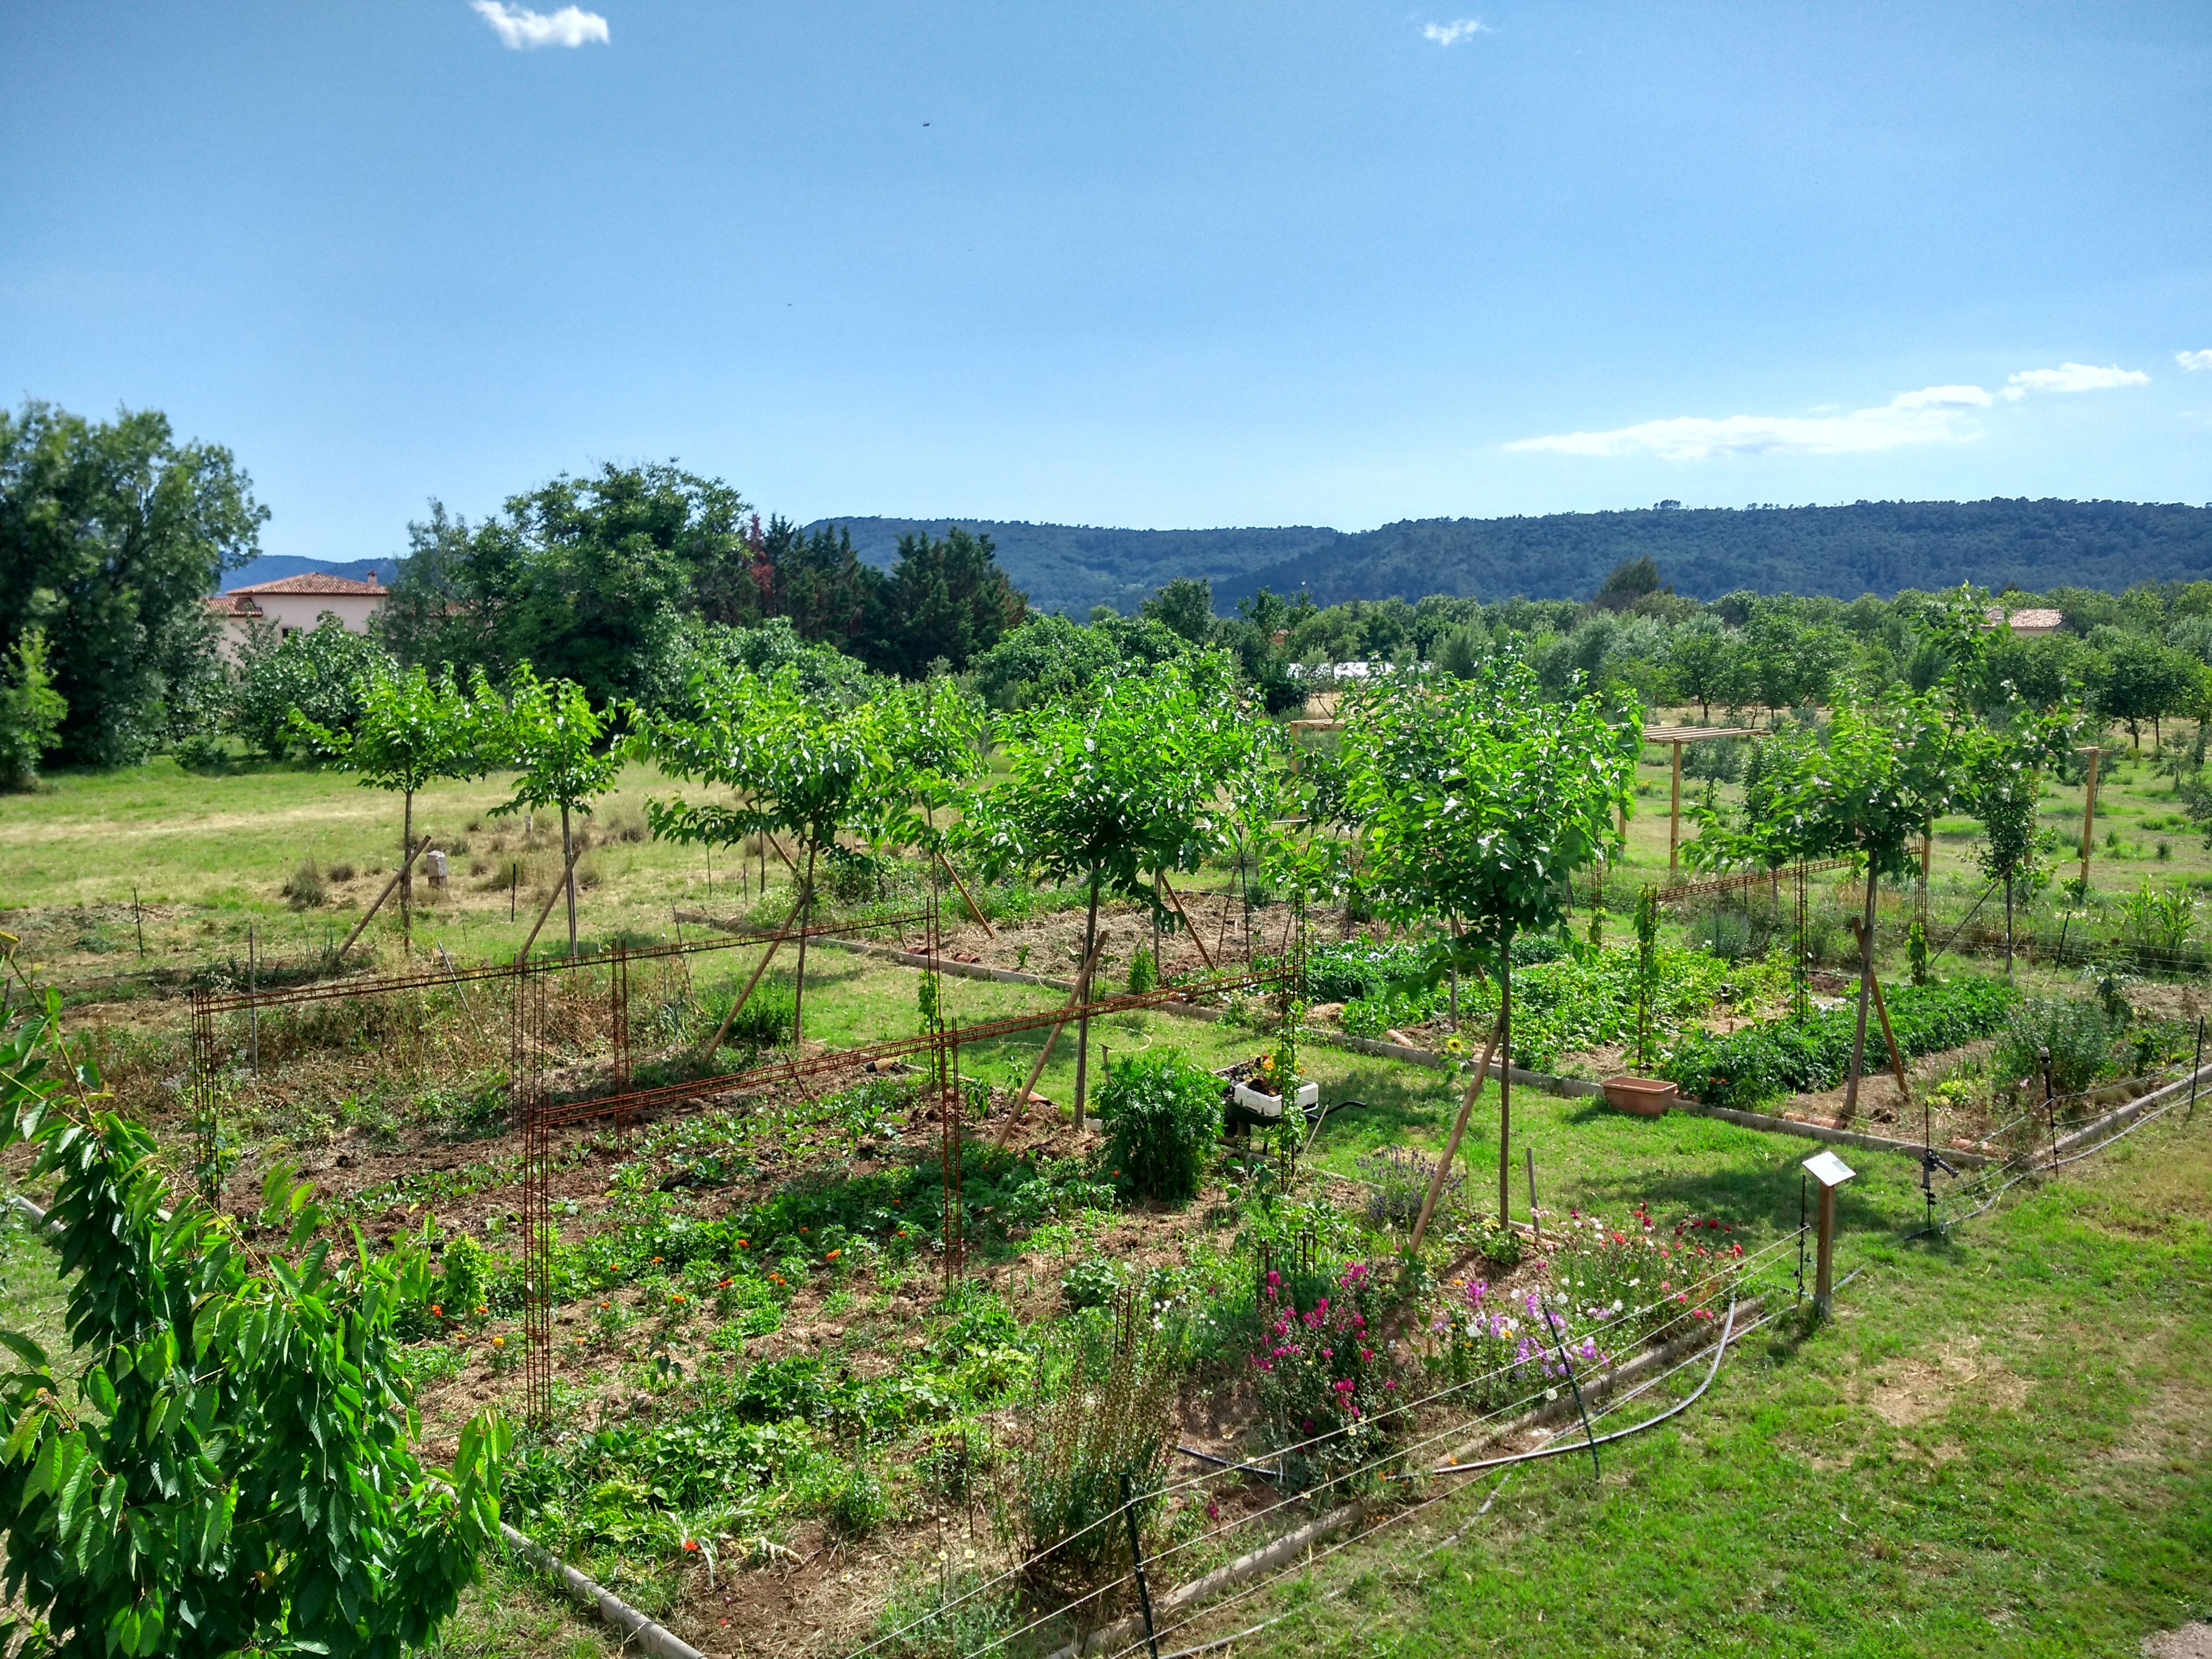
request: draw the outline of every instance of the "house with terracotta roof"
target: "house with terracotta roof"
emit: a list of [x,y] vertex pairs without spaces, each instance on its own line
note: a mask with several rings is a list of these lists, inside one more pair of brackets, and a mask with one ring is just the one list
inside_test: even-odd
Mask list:
[[2023,608],[2007,612],[2002,606],[1991,605],[1985,610],[1987,625],[1992,628],[2008,623],[2012,634],[2017,637],[2039,637],[2057,632],[2063,624],[2063,612],[2051,608]]
[[325,573],[307,572],[274,580],[235,587],[210,598],[206,602],[222,623],[224,654],[234,659],[242,642],[255,626],[273,627],[283,636],[314,628],[327,611],[351,632],[364,633],[390,591],[375,580],[357,580]]

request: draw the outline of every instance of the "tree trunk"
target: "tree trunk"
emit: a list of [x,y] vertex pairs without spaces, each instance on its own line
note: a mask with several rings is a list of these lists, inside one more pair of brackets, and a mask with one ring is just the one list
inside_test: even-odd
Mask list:
[[1866,894],[1861,932],[1861,971],[1854,1039],[1845,1085],[1844,1115],[1847,1120],[1855,1111],[1866,1035],[1874,951],[1874,926],[1876,891],[1876,874],[1870,860],[1866,878]]
[[2012,870],[2008,868],[2005,878],[2006,888],[2006,969],[2008,977],[2014,973],[2014,880]]
[[403,954],[411,957],[411,861],[410,858],[413,845],[411,831],[411,809],[412,790],[404,792],[402,856],[399,893],[403,929]]
[[[1083,962],[1079,964],[1076,988],[1085,1009],[1091,1000],[1088,978],[1092,956],[1095,950],[1099,890],[1099,874],[1094,868],[1090,883]],[[1086,1011],[1079,1019],[1078,1048],[1074,1107],[1074,1125],[1079,1131],[1085,1121],[1087,1097],[1088,1015]]]
[[576,890],[572,848],[569,809],[564,803],[562,808],[562,842],[565,874],[564,878],[569,957],[573,962],[577,955]]
[[1500,957],[1500,1003],[1498,1060],[1500,1077],[1499,1217],[1501,1228],[1510,1224],[1511,1020],[1511,989],[1510,933],[1507,933]]
[[810,838],[805,871],[803,877],[800,900],[800,930],[795,972],[793,1044],[795,1054],[803,1045],[803,999],[807,937],[806,930],[811,926],[813,894],[813,880],[817,848]]

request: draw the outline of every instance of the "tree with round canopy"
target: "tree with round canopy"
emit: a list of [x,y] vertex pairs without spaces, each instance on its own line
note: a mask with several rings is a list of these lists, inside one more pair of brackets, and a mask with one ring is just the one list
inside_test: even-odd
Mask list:
[[[1242,728],[1255,718],[1237,696],[1226,659],[1210,653],[1098,681],[1080,695],[1003,717],[997,730],[1007,773],[994,787],[974,797],[963,815],[957,840],[988,873],[1025,868],[1055,882],[1080,881],[1086,890],[1087,907],[1078,989],[1083,990],[1096,951],[1101,896],[1149,897],[1153,877],[1169,869],[1190,870],[1222,840],[1219,780]],[[1079,1119],[1086,1100],[1088,1015],[1079,1020],[1075,1109]]]
[[[1510,1061],[1512,945],[1517,936],[1563,927],[1572,873],[1619,847],[1615,815],[1628,804],[1642,727],[1634,708],[1586,693],[1559,702],[1544,699],[1534,672],[1517,659],[1488,658],[1471,679],[1389,678],[1353,688],[1342,702],[1346,789],[1364,844],[1362,879],[1384,913],[1401,921],[1445,923],[1430,951],[1431,972],[1494,972],[1500,982],[1500,1048]],[[1500,1214],[1507,1211],[1510,1086],[1501,1086]],[[1479,1070],[1468,1093],[1470,1103],[1482,1080]]]
[[492,810],[495,816],[556,807],[560,811],[569,957],[577,954],[577,908],[572,815],[590,816],[593,800],[614,788],[623,758],[612,746],[614,711],[596,711],[583,688],[568,678],[538,679],[526,662],[511,677],[492,748],[518,770],[510,798]]
[[812,921],[817,861],[841,832],[880,822],[885,803],[904,793],[906,774],[886,731],[885,709],[874,701],[848,707],[805,695],[795,670],[785,666],[767,676],[718,665],[705,672],[692,687],[696,716],[644,720],[641,746],[665,771],[679,779],[727,787],[736,798],[727,802],[649,799],[647,816],[656,837],[727,848],[752,835],[790,835],[805,855],[793,917],[799,925],[793,1031],[794,1045],[803,1041],[803,1000],[807,927]]
[[360,714],[351,731],[333,731],[295,713],[292,727],[313,750],[340,768],[356,774],[361,786],[403,793],[403,830],[398,885],[404,948],[411,953],[411,870],[416,851],[412,835],[412,806],[415,795],[436,780],[479,778],[488,771],[488,725],[500,717],[481,687],[467,691],[457,685],[449,669],[434,677],[420,664],[403,670],[387,662],[377,665],[360,681]]

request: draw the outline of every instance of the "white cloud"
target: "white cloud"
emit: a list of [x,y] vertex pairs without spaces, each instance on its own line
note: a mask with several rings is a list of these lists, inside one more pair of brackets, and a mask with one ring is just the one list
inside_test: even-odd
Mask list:
[[572,4],[545,15],[519,5],[510,6],[499,0],[471,0],[471,9],[484,18],[508,50],[525,50],[552,46],[574,48],[593,40],[605,45],[611,40],[606,18]]
[[2117,366],[2100,367],[2068,362],[2057,368],[2027,371],[2010,375],[2003,394],[2008,399],[2017,400],[2032,392],[2075,392],[2149,384],[2149,376],[2142,371],[2123,370]]
[[1966,418],[1969,411],[1991,406],[1992,396],[1978,386],[1942,386],[1902,393],[1884,405],[1848,412],[1799,416],[1739,416],[1719,418],[1682,416],[1612,430],[1542,436],[1508,443],[1507,451],[1553,453],[1608,458],[1645,453],[1666,460],[1687,461],[1738,455],[1856,453],[1884,451],[1917,443],[1966,441],[1978,434]]
[[1463,18],[1447,23],[1429,22],[1422,27],[1423,39],[1449,48],[1491,30],[1477,18]]
[[2212,370],[2212,349],[2178,351],[2175,355],[2176,361],[2185,371]]

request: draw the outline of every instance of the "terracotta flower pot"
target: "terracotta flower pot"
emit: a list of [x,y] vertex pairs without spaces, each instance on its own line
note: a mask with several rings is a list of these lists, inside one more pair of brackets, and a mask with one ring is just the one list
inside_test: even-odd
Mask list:
[[1678,1087],[1674,1082],[1623,1074],[1607,1079],[1601,1085],[1607,1103],[1618,1109],[1648,1117],[1663,1117],[1671,1103],[1678,1097]]

